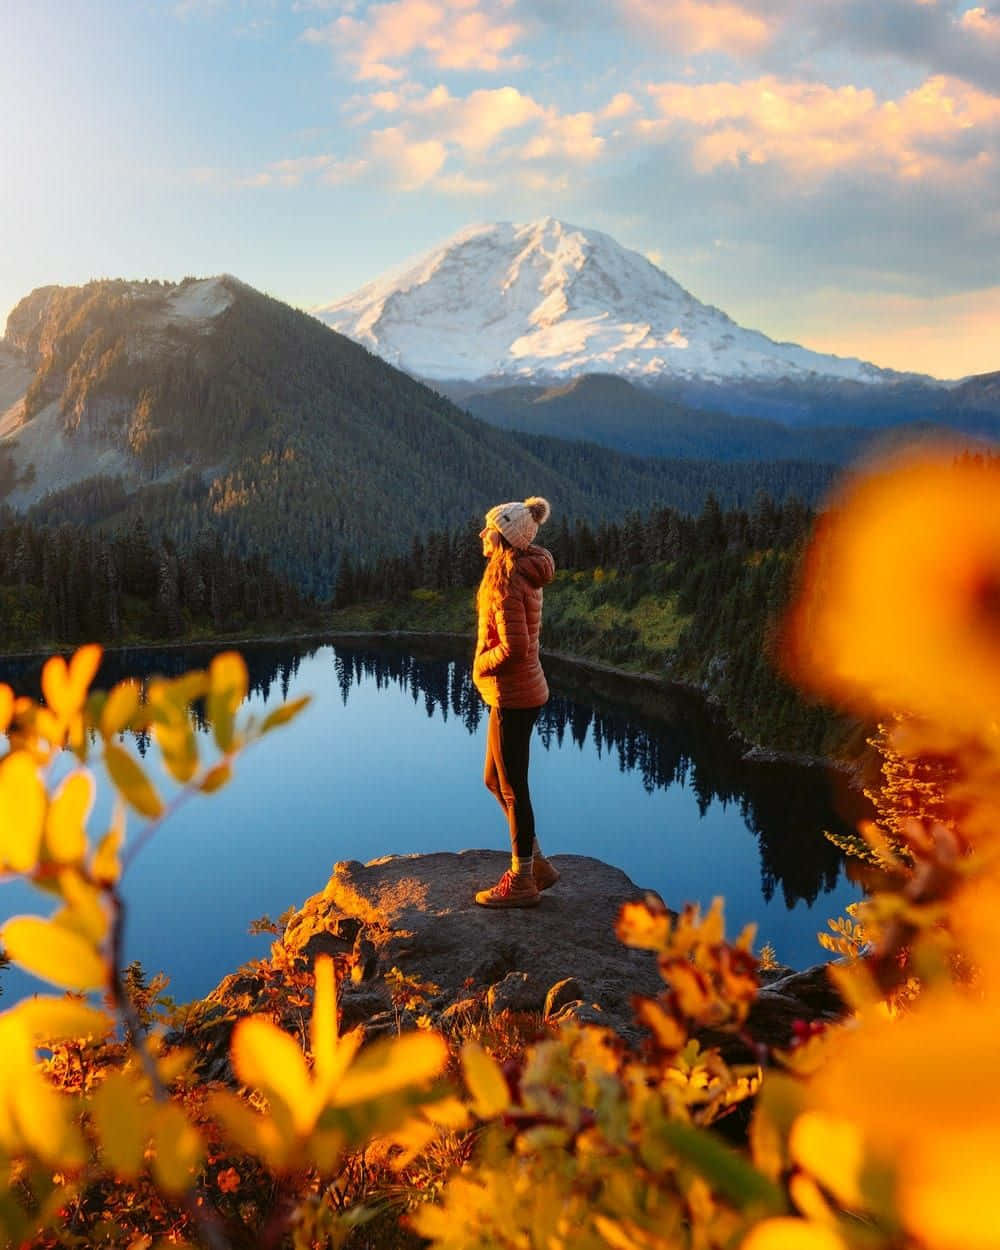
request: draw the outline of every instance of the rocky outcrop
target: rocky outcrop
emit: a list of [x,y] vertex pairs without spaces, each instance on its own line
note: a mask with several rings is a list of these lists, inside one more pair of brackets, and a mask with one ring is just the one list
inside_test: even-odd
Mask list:
[[[422,1016],[446,1033],[474,1029],[505,1013],[516,1014],[530,1030],[575,1021],[604,1025],[634,1044],[642,1039],[631,1009],[633,995],[654,996],[664,987],[652,953],[623,947],[614,932],[621,905],[644,894],[622,871],[593,858],[569,855],[553,857],[562,877],[534,909],[485,910],[474,903],[475,890],[497,879],[509,862],[501,852],[474,851],[386,857],[365,864],[355,861],[338,862],[326,886],[292,914],[268,959],[229,976],[190,1014],[187,1029],[170,1040],[195,1045],[203,1075],[228,1080],[228,1041],[237,1018],[265,1010],[292,1032],[304,1030],[302,989],[317,955],[338,956],[359,971],[343,982],[340,995],[341,1029],[363,1025],[369,1039],[415,1027]],[[786,1047],[805,1026],[838,1018],[845,1008],[821,965],[803,972],[779,969],[762,974],[763,983],[742,1035],[702,1033],[702,1044],[718,1046],[729,1060],[762,1059],[768,1047]]]
[[[606,1024],[627,1033],[631,1026],[631,994],[653,994],[662,986],[652,954],[623,947],[615,937],[614,924],[622,903],[644,894],[622,871],[591,857],[567,855],[553,858],[563,877],[533,909],[487,910],[473,903],[476,890],[494,882],[509,865],[509,857],[497,851],[471,850],[465,852],[386,857],[365,864],[355,861],[338,862],[324,890],[307,901],[287,925],[279,944],[283,954],[354,953],[364,959],[367,987],[396,967],[407,977],[439,986],[432,1003],[441,1010],[479,995],[492,1015],[507,1010],[543,1013],[549,991],[572,976],[578,1001],[599,1006]],[[569,1002],[564,992],[555,997],[549,1011],[563,1010]],[[358,989],[347,989],[344,995],[345,1010]]]

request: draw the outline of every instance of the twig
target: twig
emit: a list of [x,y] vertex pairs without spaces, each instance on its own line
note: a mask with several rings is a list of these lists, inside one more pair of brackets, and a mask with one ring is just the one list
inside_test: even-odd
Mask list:
[[[109,887],[108,894],[112,908],[110,936],[109,998],[133,1040],[133,1048],[138,1055],[144,1071],[150,1083],[154,1100],[165,1104],[170,1101],[169,1092],[161,1079],[153,1057],[148,1048],[142,1023],[123,982],[121,973],[126,905],[116,887]],[[233,1250],[217,1214],[212,1210],[199,1206],[192,1185],[182,1197],[183,1207],[197,1228],[200,1241],[211,1250]]]

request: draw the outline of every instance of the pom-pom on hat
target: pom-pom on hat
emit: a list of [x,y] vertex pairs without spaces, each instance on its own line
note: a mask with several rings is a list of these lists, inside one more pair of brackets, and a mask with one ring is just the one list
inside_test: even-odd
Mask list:
[[524,550],[533,542],[539,526],[545,522],[550,514],[550,506],[547,500],[541,497],[532,496],[521,502],[509,502],[494,507],[485,515],[486,526],[497,530],[517,549]]

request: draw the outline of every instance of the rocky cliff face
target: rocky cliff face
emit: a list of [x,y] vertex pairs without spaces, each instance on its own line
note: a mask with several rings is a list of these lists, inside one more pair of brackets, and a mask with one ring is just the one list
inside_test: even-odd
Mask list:
[[8,347],[21,354],[25,363],[32,367],[37,367],[47,346],[45,330],[53,325],[49,314],[57,302],[62,288],[55,286],[45,286],[37,289],[18,303],[8,317],[5,340]]

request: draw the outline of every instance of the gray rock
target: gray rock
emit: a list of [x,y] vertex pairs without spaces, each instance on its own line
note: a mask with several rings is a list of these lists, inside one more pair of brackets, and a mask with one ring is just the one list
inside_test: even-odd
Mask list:
[[527,1012],[542,1012],[546,996],[543,984],[525,972],[510,972],[500,981],[490,987],[487,995],[486,1004],[490,1016],[495,1016],[504,1011]]
[[571,1003],[582,1001],[582,991],[579,983],[575,977],[567,977],[551,986],[545,998],[543,1013],[546,1018],[554,1017],[561,1008]]
[[[315,935],[326,930],[338,932],[345,916],[360,919],[376,953],[368,959],[370,971],[384,972],[396,965],[407,975],[435,983],[452,1002],[501,982],[510,972],[527,972],[540,987],[552,986],[574,973],[582,1000],[601,1004],[608,1027],[627,1027],[631,1021],[630,995],[656,993],[663,987],[652,953],[623,947],[613,929],[622,903],[645,895],[621,870],[587,856],[563,855],[552,857],[562,879],[533,908],[501,910],[481,908],[474,903],[475,891],[496,881],[509,864],[509,855],[498,851],[470,850],[465,852],[383,857],[364,865],[355,860],[338,863],[325,889],[305,902],[288,926],[281,943],[292,950],[301,950]],[[543,1010],[546,991],[542,989],[533,1010]]]
[[[590,857],[567,855],[553,857],[562,879],[531,909],[492,910],[476,906],[474,892],[498,878],[510,862],[502,851],[477,851],[384,857],[367,864],[349,860],[337,864],[327,886],[300,907],[273,948],[279,967],[292,955],[311,954],[328,942],[331,953],[353,952],[364,974],[361,984],[346,981],[341,990],[342,1028],[365,1025],[365,1040],[417,1027],[417,1016],[427,1011],[440,1027],[450,1030],[505,1010],[537,1012],[556,1025],[573,1019],[605,1026],[631,1045],[643,1040],[630,1004],[634,995],[654,997],[664,989],[653,952],[628,949],[616,939],[615,923],[622,904],[645,895],[622,871]],[[833,1020],[846,1011],[822,964],[801,973],[779,968],[769,972],[740,1036],[704,1030],[697,1035],[704,1045],[718,1045],[731,1060],[762,1057],[761,1046],[786,1047],[794,1036],[794,1021]],[[196,1047],[202,1068],[220,1071],[234,1020],[261,1008],[274,983],[250,966],[225,979],[209,997],[181,1040]],[[395,1011],[382,975],[395,965],[407,977],[437,986],[419,1012]],[[280,1023],[292,1032],[302,1025],[298,1010]]]
[[387,991],[366,989],[359,991],[345,988],[340,995],[340,1030],[346,1032],[391,1008],[391,1000]]

